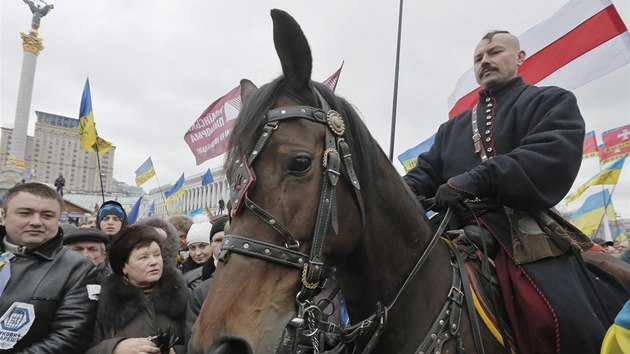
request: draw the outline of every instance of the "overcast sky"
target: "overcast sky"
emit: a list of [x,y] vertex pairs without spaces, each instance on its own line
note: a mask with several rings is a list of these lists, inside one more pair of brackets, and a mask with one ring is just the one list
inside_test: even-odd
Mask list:
[[[223,157],[217,157],[198,166],[183,138],[184,134],[209,104],[236,86],[242,77],[261,85],[281,74],[281,68],[273,48],[270,9],[281,8],[292,14],[301,25],[310,43],[314,58],[313,79],[321,82],[346,62],[336,91],[358,107],[372,133],[385,152],[389,152],[399,1],[332,0],[298,1],[231,0],[227,1],[188,0],[182,1],[152,0],[50,0],[55,7],[41,22],[40,33],[45,48],[38,58],[31,108],[29,135],[33,134],[36,110],[78,118],[80,99],[86,77],[90,77],[93,111],[99,135],[116,145],[114,178],[134,185],[134,171],[150,155],[161,184],[174,183],[181,173],[191,176],[222,164]],[[462,1],[406,1],[404,7],[395,147],[395,157],[430,136],[447,117],[447,99],[457,80],[472,64],[472,53],[481,36],[491,29],[505,29],[519,35],[549,17],[567,2],[563,0],[502,0]],[[574,91],[589,130],[595,130],[599,136],[605,130],[630,123],[630,64]],[[0,4],[1,40],[0,64],[1,82],[1,124],[13,125],[23,52],[19,32],[28,32],[32,12],[22,0],[2,0]],[[617,209],[626,219],[630,216],[630,166],[629,161],[612,196]],[[595,158],[585,160],[573,190],[599,171]],[[629,24],[630,0],[613,1],[625,23]],[[155,178],[143,185],[147,191],[158,186]],[[572,210],[580,206],[582,198],[567,207]],[[393,165],[402,173],[402,167],[396,158]],[[590,189],[585,195],[595,192],[599,187]]]

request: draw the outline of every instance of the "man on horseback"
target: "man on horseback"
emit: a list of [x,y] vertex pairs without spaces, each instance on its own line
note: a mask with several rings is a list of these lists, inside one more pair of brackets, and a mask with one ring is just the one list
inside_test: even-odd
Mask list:
[[[538,87],[526,84],[518,74],[518,67],[524,62],[525,56],[517,37],[505,31],[493,31],[483,37],[474,51],[474,71],[476,79],[483,89],[479,91],[479,101],[474,109],[462,113],[440,126],[432,149],[418,157],[418,164],[403,179],[418,196],[435,196],[436,205],[443,210],[451,206],[461,225],[479,225],[493,242],[498,243],[497,254],[493,256],[507,313],[514,331],[519,353],[597,353],[606,330],[629,295],[624,288],[610,287],[588,273],[579,253],[590,247],[590,241],[550,211],[568,192],[578,172],[581,163],[584,132],[584,122],[573,93],[557,87]],[[485,206],[481,211],[468,207],[475,201],[483,201]]]

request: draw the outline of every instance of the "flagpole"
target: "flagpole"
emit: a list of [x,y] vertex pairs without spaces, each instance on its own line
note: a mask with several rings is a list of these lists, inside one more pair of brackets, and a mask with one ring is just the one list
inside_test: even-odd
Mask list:
[[397,104],[398,86],[399,68],[400,56],[401,38],[402,24],[403,4],[403,0],[400,0],[399,11],[398,29],[397,46],[396,54],[395,71],[394,88],[393,95],[392,118],[390,138],[390,144],[389,157],[390,161],[393,161],[394,145],[395,136]]
[[[160,195],[162,198],[164,203],[165,209],[167,216],[171,216],[170,215],[168,211],[168,207],[166,203],[166,199],[163,192],[158,178],[157,173],[155,175],[157,183],[158,183],[158,188]],[[154,168],[155,170],[155,167]]]
[[98,171],[100,183],[102,199],[102,203],[105,203],[104,192],[102,177],[101,167],[100,162],[99,152],[98,141],[98,137],[97,135],[96,141],[94,145],[97,157]]
[[[607,209],[608,205],[612,203],[612,196],[615,190],[617,184],[615,184],[611,190],[609,197],[604,200],[604,211],[601,218],[597,228],[593,234],[593,235],[597,235],[598,234],[600,229],[601,229],[602,224],[607,213]],[[604,189],[603,185],[602,184],[602,189]]]

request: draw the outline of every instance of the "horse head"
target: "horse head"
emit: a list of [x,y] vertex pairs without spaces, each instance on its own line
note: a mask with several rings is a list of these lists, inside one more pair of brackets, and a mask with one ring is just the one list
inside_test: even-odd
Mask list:
[[[381,249],[383,244],[400,242],[387,240],[388,233],[404,224],[400,215],[419,217],[417,205],[408,195],[399,176],[369,132],[353,107],[345,100],[336,96],[327,86],[311,81],[312,59],[310,47],[298,23],[288,13],[272,9],[275,48],[282,66],[282,76],[258,88],[248,80],[241,81],[242,108],[231,134],[225,169],[231,184],[232,220],[222,246],[222,260],[217,267],[210,290],[194,328],[193,344],[198,350],[213,353],[228,353],[248,350],[257,353],[274,353],[282,346],[284,329],[303,315],[305,305],[322,284],[331,265],[337,264],[348,272],[344,297],[354,304],[349,310],[354,317],[368,315],[377,301],[393,297],[395,287],[401,285],[386,274],[409,269],[418,251],[400,251],[394,259]],[[378,243],[364,241],[367,234],[381,234]],[[361,283],[370,274],[379,285]],[[418,243],[417,235],[409,239],[409,245]],[[380,216],[400,225],[383,223]],[[374,193],[366,193],[361,186],[366,185]]]

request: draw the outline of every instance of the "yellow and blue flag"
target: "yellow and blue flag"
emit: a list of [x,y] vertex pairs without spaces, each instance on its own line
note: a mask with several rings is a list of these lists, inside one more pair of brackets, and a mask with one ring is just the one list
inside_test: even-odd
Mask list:
[[136,176],[135,179],[137,186],[141,186],[143,184],[152,177],[156,175],[156,173],[150,156],[135,172]]
[[608,189],[603,190],[588,197],[580,208],[575,212],[571,218],[571,223],[580,229],[584,234],[589,235],[594,231],[598,229],[604,217],[604,211],[609,221],[615,220],[616,215]]
[[81,147],[84,150],[89,152],[106,153],[111,147],[111,143],[97,136],[93,114],[90,89],[89,83],[89,79],[86,80],[81,100],[79,118],[79,136]]
[[630,353],[630,301],[629,299],[616,317],[612,326],[608,330],[603,341],[600,353],[603,354],[626,354]]
[[626,156],[618,160],[611,164],[606,168],[601,171],[580,187],[574,192],[565,198],[566,204],[580,197],[590,186],[595,185],[601,185],[608,184],[612,185],[616,184],[619,178]]
[[184,172],[180,177],[170,190],[169,190],[165,192],[166,202],[168,204],[180,198],[184,195],[185,189],[185,185]]
[[422,142],[416,146],[404,152],[398,156],[399,162],[403,165],[405,172],[408,172],[417,165],[417,159],[419,155],[429,150],[433,144],[435,140],[435,134],[426,140]]

